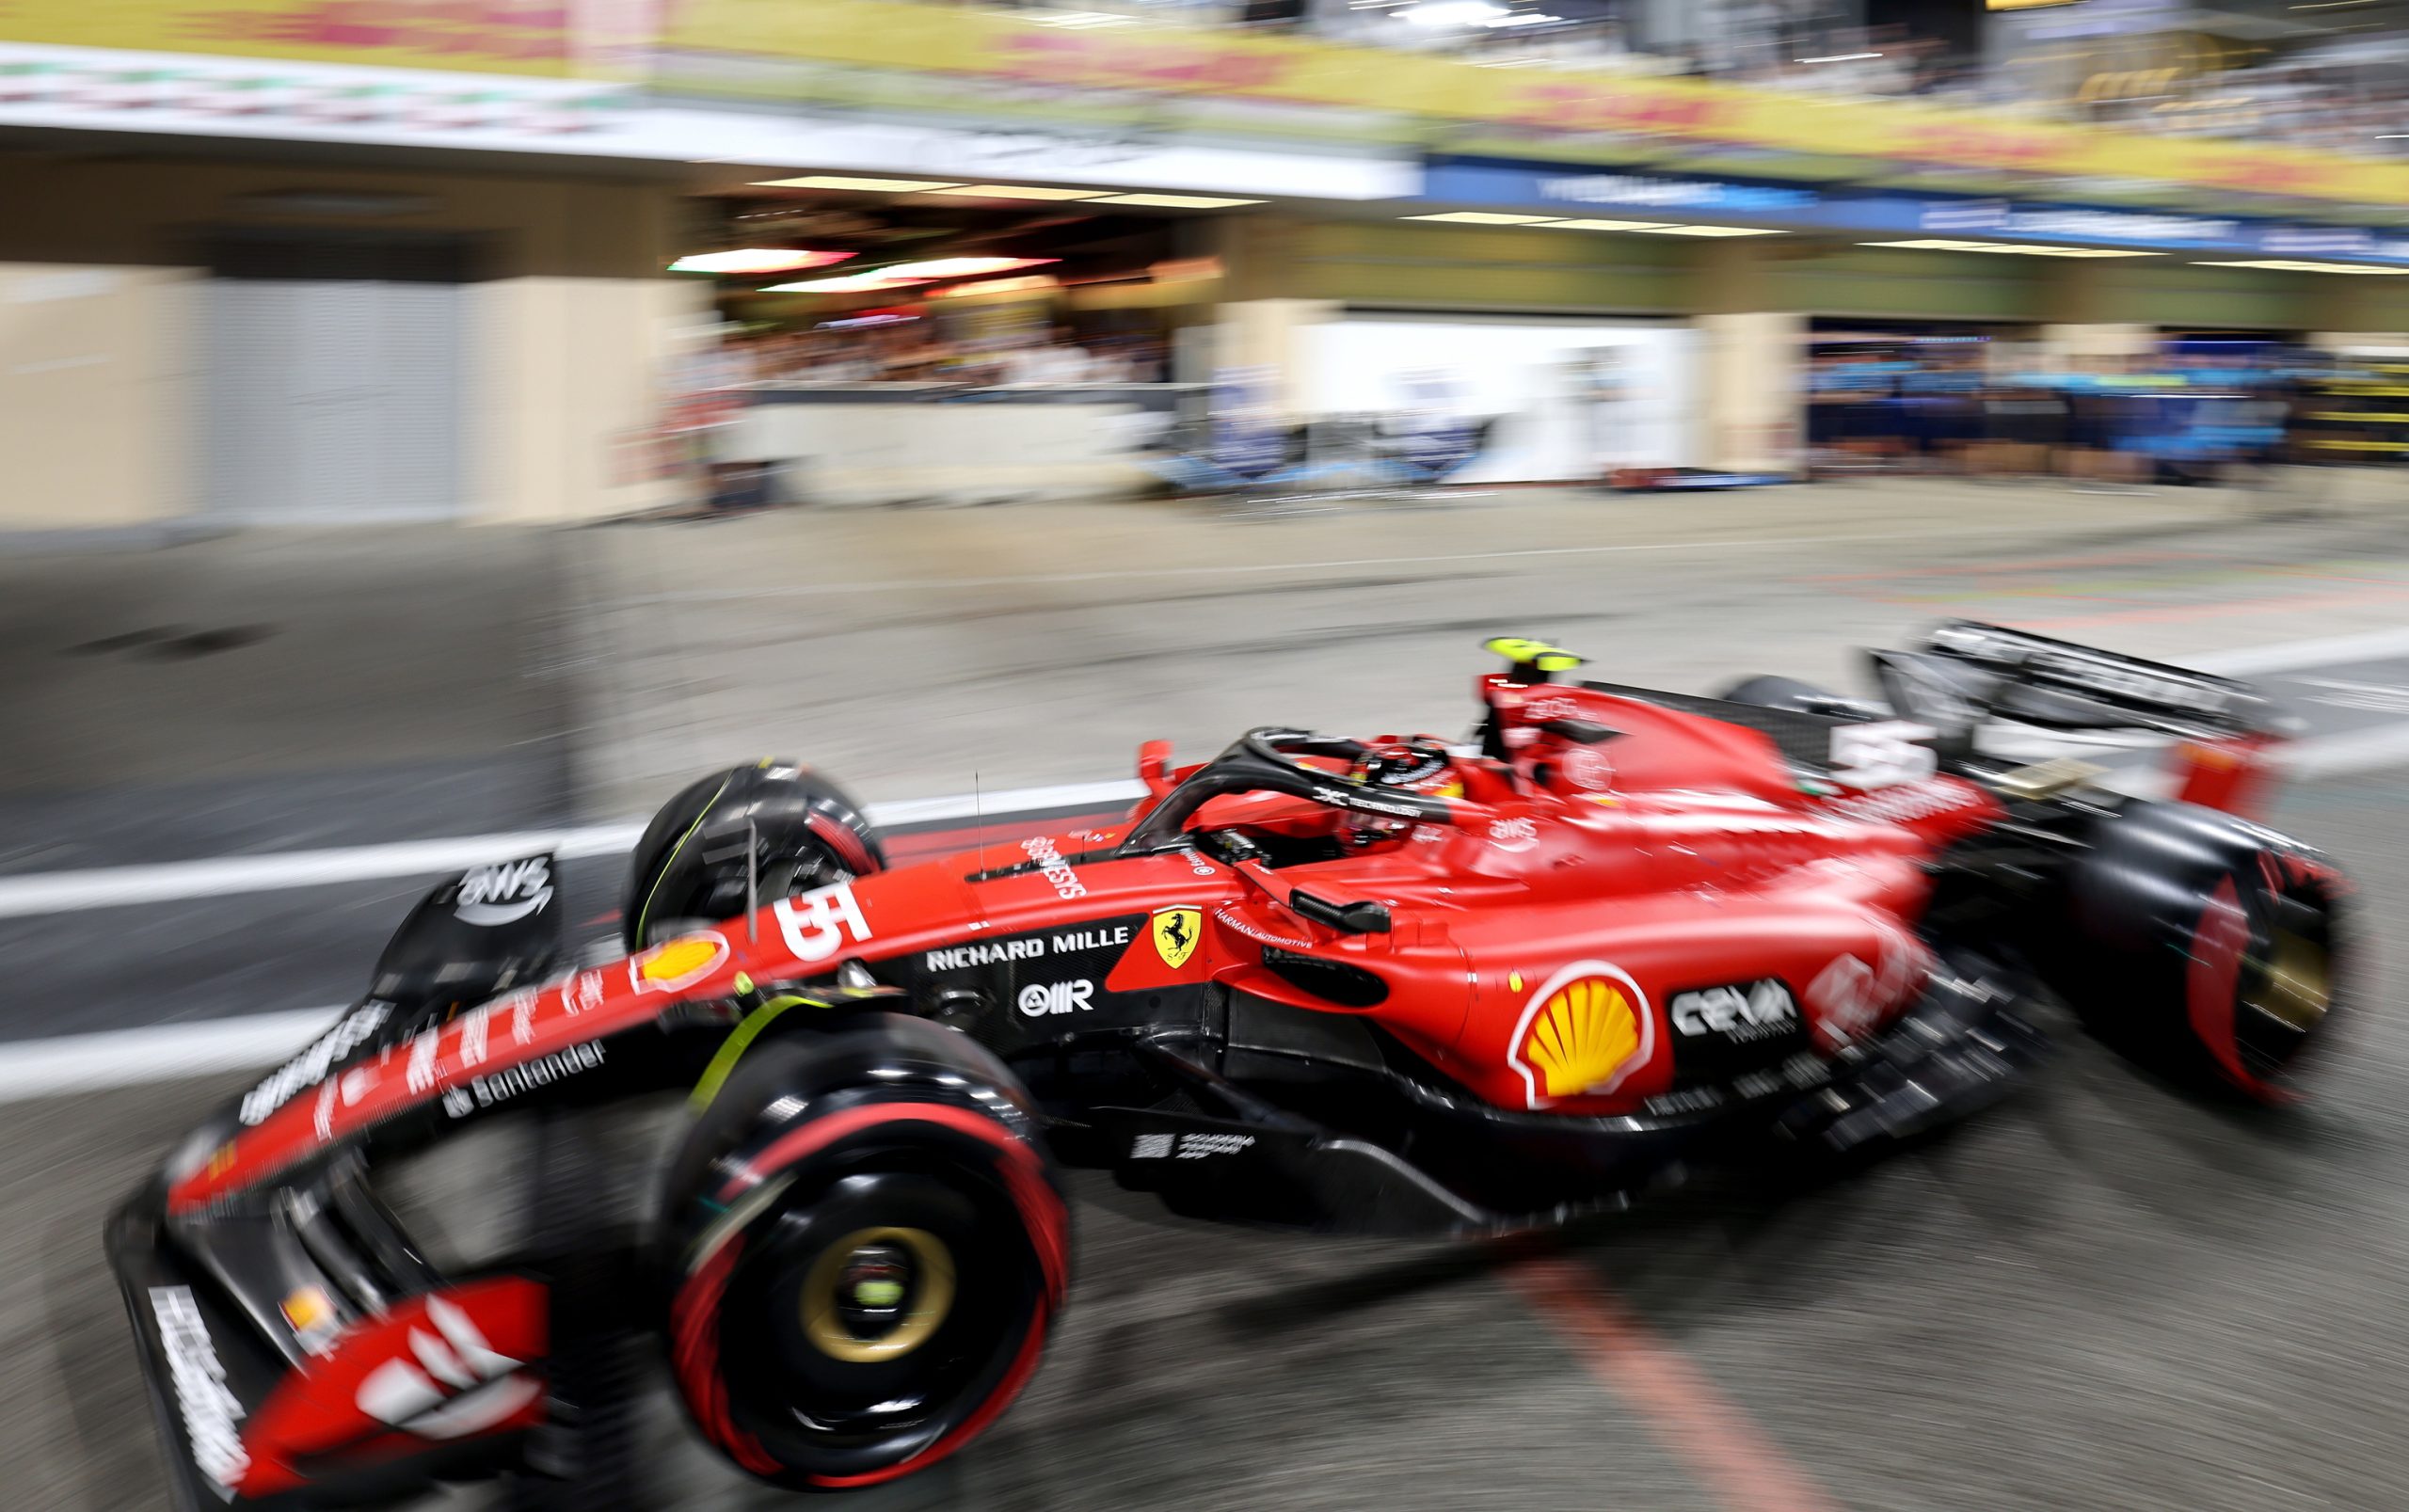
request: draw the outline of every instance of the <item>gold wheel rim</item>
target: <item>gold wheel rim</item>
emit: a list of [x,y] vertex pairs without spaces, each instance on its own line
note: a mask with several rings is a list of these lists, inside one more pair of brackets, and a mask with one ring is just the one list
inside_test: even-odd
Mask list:
[[[949,1249],[934,1235],[923,1230],[888,1226],[857,1230],[838,1240],[817,1256],[806,1277],[800,1302],[801,1320],[807,1339],[824,1355],[851,1363],[877,1363],[901,1358],[925,1343],[947,1318],[955,1294],[955,1274]],[[861,1251],[881,1245],[908,1250],[916,1266],[917,1283],[906,1308],[889,1329],[873,1338],[862,1338],[847,1327],[842,1313],[841,1281],[848,1266]]]
[[2292,931],[2277,930],[2273,935],[2262,981],[2245,999],[2245,1005],[2253,1011],[2304,1035],[2317,1028],[2331,1009],[2330,949]]

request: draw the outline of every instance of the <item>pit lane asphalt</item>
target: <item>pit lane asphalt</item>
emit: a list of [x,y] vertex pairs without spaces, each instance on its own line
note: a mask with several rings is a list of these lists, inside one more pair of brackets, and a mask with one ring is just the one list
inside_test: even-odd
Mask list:
[[[1738,1182],[1702,1183],[1577,1239],[1569,1277],[1462,1247],[1294,1240],[1183,1224],[1085,1179],[1072,1312],[1027,1399],[953,1465],[857,1502],[866,1508],[1362,1507],[2387,1507],[2409,1505],[2409,1459],[2393,1424],[2409,1376],[2409,1329],[2397,1310],[2409,1240],[2409,1173],[2399,1097],[2409,1042],[2389,1013],[2409,887],[2409,795],[2396,772],[2296,788],[2277,820],[2336,851],[2363,884],[2378,981],[2316,1107],[2273,1119],[2203,1106],[2078,1041],[2029,1093],[1948,1138],[1825,1190],[1772,1198]],[[900,586],[849,615],[802,595],[676,599],[676,637],[635,638],[676,593],[723,592],[710,556],[803,554],[775,520],[717,525],[709,549],[654,532],[584,538],[583,624],[621,649],[606,696],[566,706],[564,724],[421,728],[410,757],[464,760],[473,787],[513,741],[571,732],[576,818],[614,818],[667,777],[764,748],[809,750],[873,798],[955,789],[965,752],[992,783],[1118,774],[1133,724],[1198,750],[1249,723],[1297,716],[1332,727],[1460,724],[1468,638],[1526,627],[1612,658],[1611,675],[1688,689],[1761,666],[1833,677],[1848,641],[1886,640],[1948,612],[2034,621],[2127,614],[2068,634],[2157,654],[2398,625],[2403,533],[2385,517],[2219,520],[2190,500],[2033,500],[2022,534],[1922,535],[1899,503],[1816,490],[1764,498],[1679,531],[1620,513],[1606,531],[1561,500],[1433,517],[1159,527],[1152,559],[1200,569],[1458,552],[1455,567],[1387,564],[1100,585],[1069,579],[1107,548],[1040,530],[1045,547],[992,543],[1003,511],[948,517],[949,571],[1012,580],[944,594]],[[0,1443],[6,1506],[109,1508],[160,1505],[158,1457],[96,1235],[103,1214],[200,1110],[252,1076],[0,1107]],[[397,915],[411,888],[370,886],[358,938],[317,922],[343,897],[233,899],[188,925],[325,971],[327,1002],[353,992],[379,908]],[[33,920],[70,958],[43,1016],[81,1002],[192,1005],[123,941],[136,920],[95,915]],[[688,1447],[661,1413],[660,1505],[777,1506]],[[810,541],[864,580],[923,581],[933,565],[847,518]],[[1828,545],[1470,560],[1471,553],[1735,536],[1756,533],[1891,535]],[[180,774],[103,743],[87,791],[154,804]],[[346,839],[418,838],[431,832],[403,814],[347,819]],[[374,757],[330,745],[323,772]],[[1148,527],[1102,522],[1117,550]],[[2399,686],[2369,666],[2336,680]],[[263,832],[245,848],[311,843]],[[529,821],[493,804],[493,828]]]

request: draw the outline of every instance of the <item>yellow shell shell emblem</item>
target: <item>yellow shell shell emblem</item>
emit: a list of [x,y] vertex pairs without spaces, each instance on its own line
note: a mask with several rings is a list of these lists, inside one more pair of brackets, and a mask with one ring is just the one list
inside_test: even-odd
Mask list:
[[667,942],[657,947],[644,962],[641,970],[645,979],[656,982],[665,982],[684,976],[707,965],[714,960],[720,949],[717,941],[703,937],[686,937]]
[[1152,937],[1157,953],[1166,966],[1176,969],[1184,965],[1195,950],[1201,932],[1201,912],[1192,908],[1172,908],[1154,914],[1152,920]]
[[1582,961],[1555,974],[1530,1000],[1517,1032],[1511,1062],[1526,1082],[1531,1107],[1557,1099],[1608,1091],[1628,1073],[1645,1061],[1653,1041],[1652,1021],[1644,995],[1625,973],[1603,963]]

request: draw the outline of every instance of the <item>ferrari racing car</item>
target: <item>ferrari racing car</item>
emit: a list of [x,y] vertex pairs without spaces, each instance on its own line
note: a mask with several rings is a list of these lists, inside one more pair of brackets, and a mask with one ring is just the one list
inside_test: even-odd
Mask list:
[[[2337,868],[2253,819],[2285,722],[2247,685],[1989,626],[1952,623],[1909,650],[1873,653],[1873,698],[1760,676],[1710,699],[1573,679],[1580,658],[1532,641],[1497,641],[1470,739],[1341,737],[1268,726],[1189,766],[1151,741],[1138,755],[1145,794],[1123,820],[900,866],[845,790],[809,768],[773,760],[710,774],[667,803],[637,845],[614,941],[566,939],[552,856],[473,868],[436,887],[401,926],[360,1000],[310,1047],[200,1125],[113,1218],[107,1235],[182,1502],[189,1507],[357,1504],[475,1475],[612,1485],[630,1385],[659,1361],[699,1437],[745,1472],[800,1491],[871,1487],[941,1461],[994,1421],[1030,1377],[1069,1287],[1073,1249],[1061,1168],[1089,1166],[1185,1215],[1326,1233],[1479,1235],[1546,1227],[1624,1204],[1677,1164],[1735,1148],[1853,1158],[1963,1117],[2017,1086],[2069,1011],[2135,1060],[2224,1095],[2281,1102],[2341,1009],[2353,950]],[[524,1242],[449,1260],[405,1220],[393,1193],[417,1163],[511,1118],[551,1131]],[[2001,756],[2000,731],[2155,744],[2168,797],[2113,791],[2099,764]],[[600,1127],[654,1129],[634,1214],[589,1211]]]

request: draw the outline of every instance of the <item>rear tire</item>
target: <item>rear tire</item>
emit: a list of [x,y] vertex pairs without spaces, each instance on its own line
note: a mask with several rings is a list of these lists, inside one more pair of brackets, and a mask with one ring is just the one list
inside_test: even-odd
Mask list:
[[2057,983],[2101,1038],[2134,1058],[2175,1074],[2219,1082],[2262,1103],[2289,1101],[2298,1063],[2345,1009],[2351,951],[2343,902],[2349,886],[2333,864],[2310,849],[2224,813],[2185,804],[2133,802],[2096,823],[2087,854],[2070,876],[2056,971]]
[[752,892],[764,903],[885,869],[885,852],[875,831],[850,794],[811,769],[767,760],[697,780],[659,809],[636,846],[630,883],[622,907],[622,942],[632,952],[699,924],[713,924],[744,914]]
[[950,1455],[1001,1413],[1032,1374],[1067,1285],[1067,1211],[1024,1097],[1004,1068],[967,1038],[919,1020],[884,1016],[858,1028],[764,1047],[726,1083],[690,1132],[665,1194],[670,1347],[680,1394],[698,1431],[739,1468],[791,1490],[843,1490],[911,1474]]

